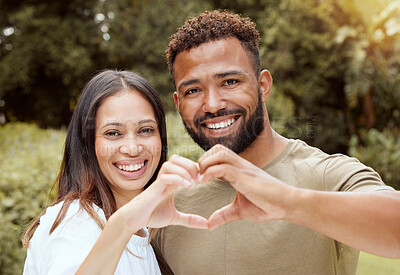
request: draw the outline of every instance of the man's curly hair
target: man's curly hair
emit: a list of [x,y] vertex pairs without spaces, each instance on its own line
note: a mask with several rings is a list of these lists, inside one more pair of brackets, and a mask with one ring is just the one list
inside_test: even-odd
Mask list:
[[165,51],[168,67],[173,77],[173,66],[176,56],[181,52],[200,46],[201,44],[217,40],[231,38],[233,37],[238,39],[251,58],[257,75],[261,71],[260,59],[259,55],[258,44],[260,37],[255,23],[249,18],[244,18],[237,14],[234,14],[227,11],[206,11],[197,17],[186,21],[183,26],[177,29],[177,32],[170,37],[170,41],[166,50]]

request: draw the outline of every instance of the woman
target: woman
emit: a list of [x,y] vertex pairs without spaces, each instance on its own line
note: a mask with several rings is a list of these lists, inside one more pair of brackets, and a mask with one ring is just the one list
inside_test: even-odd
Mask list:
[[24,245],[28,246],[27,257],[24,268],[24,274],[123,274],[159,274],[160,270],[148,240],[149,233],[146,226],[156,228],[174,224],[198,228],[207,228],[208,224],[207,220],[199,216],[180,213],[175,209],[172,198],[173,194],[178,187],[192,187],[198,173],[196,164],[185,158],[174,156],[166,163],[167,150],[165,116],[161,102],[156,92],[145,79],[131,72],[107,70],[94,76],[85,87],[80,97],[67,132],[64,155],[57,181],[58,189],[56,200],[46,211],[33,222],[23,238]]

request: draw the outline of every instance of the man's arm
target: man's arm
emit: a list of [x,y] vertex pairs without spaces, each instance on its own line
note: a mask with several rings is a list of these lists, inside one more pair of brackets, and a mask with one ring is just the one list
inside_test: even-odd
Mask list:
[[199,160],[200,171],[203,175],[201,182],[205,182],[213,178],[222,178],[230,182],[237,191],[234,201],[229,205],[213,213],[209,220],[209,227],[213,229],[226,223],[242,219],[253,221],[264,222],[272,220],[283,220],[307,227],[354,248],[385,257],[400,258],[400,193],[390,191],[368,192],[331,192],[319,191],[297,188],[284,183],[265,172],[221,145],[214,147]]

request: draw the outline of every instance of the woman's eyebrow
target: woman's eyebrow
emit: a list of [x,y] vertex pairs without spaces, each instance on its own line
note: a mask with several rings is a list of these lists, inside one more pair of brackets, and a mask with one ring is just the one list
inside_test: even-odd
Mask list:
[[[109,126],[124,127],[125,127],[125,123],[115,122],[109,122],[104,125],[100,127],[102,128],[105,128]],[[151,119],[144,119],[142,120],[141,120],[135,123],[135,125],[139,125],[148,123],[152,123],[157,124],[157,122],[155,120]]]
[[118,122],[109,122],[104,125],[100,127],[103,128],[110,126],[115,126],[119,127],[123,126],[123,124]]

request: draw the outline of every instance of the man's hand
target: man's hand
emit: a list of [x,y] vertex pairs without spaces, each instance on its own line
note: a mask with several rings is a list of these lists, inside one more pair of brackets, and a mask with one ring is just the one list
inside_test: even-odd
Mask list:
[[259,222],[264,222],[278,219],[282,219],[290,213],[290,208],[287,200],[296,189],[280,181],[246,160],[242,158],[229,149],[221,145],[216,145],[204,154],[199,160],[200,173],[202,174],[201,182],[207,182],[215,178],[219,178],[228,181],[236,190],[236,197],[232,203],[218,210],[211,215],[209,219],[209,229],[214,229],[224,224],[234,221],[242,219]]
[[373,192],[332,192],[303,189],[290,186],[280,181],[221,145],[216,145],[202,156],[199,161],[200,172],[203,176],[199,182],[206,182],[214,178],[218,178],[228,181],[236,190],[236,197],[232,203],[214,212],[209,219],[209,229],[214,229],[224,224],[241,219],[264,222],[277,219],[284,220],[312,229],[338,241],[360,250],[383,257],[400,258],[400,214],[398,210],[400,206],[400,192],[387,191]]

